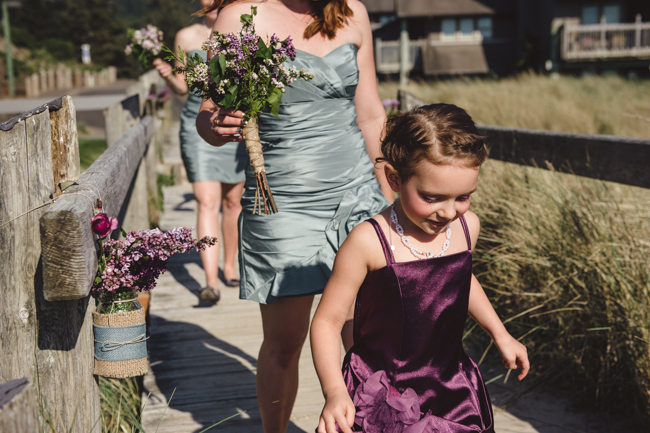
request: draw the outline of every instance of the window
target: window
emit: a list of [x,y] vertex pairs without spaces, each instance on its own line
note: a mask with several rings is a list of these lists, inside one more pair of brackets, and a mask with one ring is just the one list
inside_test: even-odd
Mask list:
[[582,24],[585,25],[598,24],[600,20],[599,21],[599,16],[598,5],[584,5],[582,12]]
[[479,40],[487,38],[492,38],[493,34],[493,23],[491,17],[479,17],[477,18],[471,17],[447,18],[441,20],[441,29],[440,40]]
[[490,17],[481,17],[483,18],[478,18],[477,23],[477,27],[480,33],[483,38],[491,38],[492,36],[492,18]]
[[605,4],[603,7],[603,17],[606,23],[611,24],[615,24],[620,22],[620,5],[616,4]]
[[472,18],[462,18],[464,19],[460,19],[460,37],[463,39],[471,39],[473,38],[474,28],[474,19]]
[[456,39],[456,34],[457,26],[456,19],[442,19],[442,39]]
[[601,8],[597,5],[585,5],[582,9],[582,24],[587,25],[598,24],[603,20],[608,24],[615,24],[620,22],[621,8],[619,4],[610,3],[606,3]]

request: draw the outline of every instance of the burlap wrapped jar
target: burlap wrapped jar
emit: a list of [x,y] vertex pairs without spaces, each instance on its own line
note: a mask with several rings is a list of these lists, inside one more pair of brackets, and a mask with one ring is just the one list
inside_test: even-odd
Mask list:
[[92,313],[93,317],[95,341],[95,354],[94,375],[115,378],[124,378],[143,375],[148,372],[148,365],[146,339],[145,311],[138,302],[134,301],[137,307],[133,311],[108,314],[101,314],[96,311]]

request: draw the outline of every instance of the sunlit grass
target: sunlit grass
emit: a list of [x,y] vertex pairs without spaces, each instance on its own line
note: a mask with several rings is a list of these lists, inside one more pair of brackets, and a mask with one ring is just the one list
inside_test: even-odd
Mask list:
[[[631,81],[617,76],[593,76],[581,78],[565,76],[555,77],[525,73],[514,77],[502,78],[462,78],[422,82],[412,81],[405,89],[428,103],[441,102],[452,103],[465,108],[477,123],[522,128],[594,134],[607,134],[650,139],[650,84],[650,80]],[[398,82],[382,82],[379,87],[382,99],[397,97]]]

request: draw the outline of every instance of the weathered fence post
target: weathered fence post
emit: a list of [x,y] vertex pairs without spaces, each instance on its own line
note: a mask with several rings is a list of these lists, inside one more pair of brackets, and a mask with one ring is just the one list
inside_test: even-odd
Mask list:
[[[0,380],[37,376],[44,410],[50,412],[57,431],[89,432],[99,417],[99,391],[93,376],[93,340],[91,310],[88,297],[69,301],[50,301],[45,298],[41,256],[40,219],[55,196],[61,178],[70,178],[78,174],[78,156],[75,163],[76,167],[69,167],[75,155],[61,155],[60,152],[78,152],[76,140],[76,123],[71,98],[65,97],[0,124],[0,289],[0,355]],[[53,161],[68,161],[67,168],[53,170]],[[73,128],[74,132],[63,130]]]
[[39,426],[37,394],[33,386],[27,378],[20,378],[0,385],[0,431],[7,433],[38,432],[43,430]]

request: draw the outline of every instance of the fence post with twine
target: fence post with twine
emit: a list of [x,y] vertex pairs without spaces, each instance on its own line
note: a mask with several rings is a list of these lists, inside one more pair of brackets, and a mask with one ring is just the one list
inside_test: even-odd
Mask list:
[[[65,96],[0,124],[0,286],[3,290],[0,303],[0,354],[0,381],[7,381],[27,377],[38,377],[40,403],[52,414],[56,431],[88,433],[100,417],[99,390],[93,374],[94,348],[92,312],[96,304],[89,294],[97,268],[97,250],[90,227],[90,221],[98,199],[102,200],[103,210],[111,216],[117,216],[127,229],[150,227],[132,227],[123,220],[128,215],[148,215],[147,206],[151,199],[148,179],[155,178],[155,121],[152,115],[141,116],[139,95],[134,102],[136,119],[84,173],[80,175],[76,115],[71,97]],[[74,182],[62,192],[61,184],[65,182]],[[0,427],[5,416],[0,410]]]

